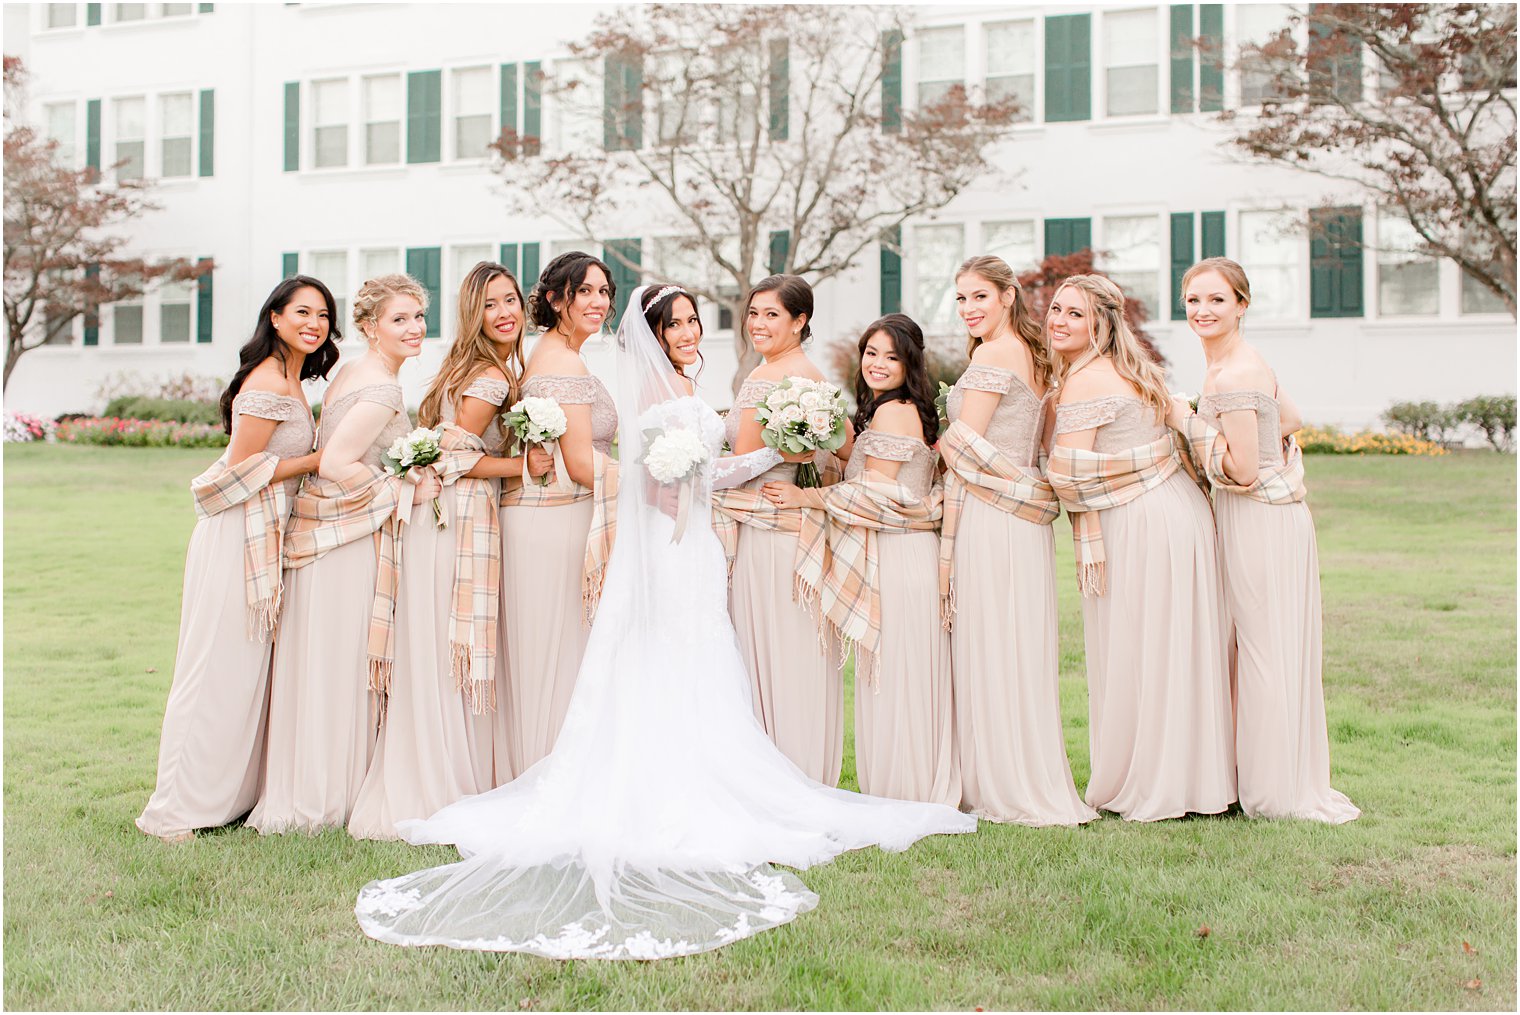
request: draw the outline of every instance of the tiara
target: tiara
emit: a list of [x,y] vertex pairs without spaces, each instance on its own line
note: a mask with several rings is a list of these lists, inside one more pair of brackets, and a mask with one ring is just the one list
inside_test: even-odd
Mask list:
[[671,285],[665,287],[658,291],[649,305],[651,307],[668,297],[674,294],[679,294],[686,295],[685,291],[682,287],[675,285]]

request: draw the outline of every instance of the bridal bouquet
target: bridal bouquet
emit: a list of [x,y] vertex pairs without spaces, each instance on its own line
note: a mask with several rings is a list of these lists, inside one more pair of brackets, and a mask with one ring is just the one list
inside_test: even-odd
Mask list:
[[953,387],[942,379],[939,383],[938,393],[934,401],[938,422],[938,433],[941,437],[949,427],[948,410],[948,399]]
[[[411,468],[432,465],[441,458],[441,431],[420,427],[403,437],[398,437],[380,458],[386,470],[398,477],[404,476]],[[439,528],[447,527],[442,515],[440,497],[434,497],[432,503],[435,520]]]
[[696,434],[684,428],[671,427],[664,429],[655,428],[643,431],[644,451],[638,460],[654,480],[663,486],[679,484],[679,496],[672,542],[679,542],[683,534],[690,507],[693,483],[700,465],[709,459],[708,448]]
[[[819,450],[835,451],[844,445],[847,437],[848,415],[843,393],[837,386],[825,381],[814,381],[799,377],[786,377],[756,406],[756,417],[762,428],[762,441],[766,446],[781,452],[794,454]],[[816,487],[822,484],[816,465],[809,462],[799,465],[796,482],[802,488]]]
[[[528,445],[542,445],[555,443],[565,434],[567,427],[567,418],[564,411],[555,399],[546,397],[527,397],[520,400],[501,416],[504,427],[513,435],[513,454],[521,454]],[[562,479],[563,466],[557,460],[557,478]],[[548,482],[548,475],[538,478],[538,485],[545,486]]]

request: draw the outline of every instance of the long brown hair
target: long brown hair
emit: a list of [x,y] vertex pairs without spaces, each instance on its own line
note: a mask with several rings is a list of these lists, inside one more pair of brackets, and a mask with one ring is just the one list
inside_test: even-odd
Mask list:
[[[979,255],[966,260],[956,272],[956,280],[967,274],[974,274],[988,280],[999,294],[1010,288],[1014,288],[1014,299],[1005,319],[1015,333],[1024,343],[1031,354],[1033,379],[1037,388],[1049,388],[1053,374],[1052,357],[1046,344],[1043,327],[1035,318],[1011,268],[1003,259],[994,255]],[[968,358],[984,340],[968,335],[967,354]]]
[[[906,315],[895,313],[883,316],[866,328],[858,342],[855,391],[858,409],[852,423],[857,435],[867,429],[877,409],[884,403],[901,400],[910,402],[917,410],[926,443],[933,444],[938,431],[938,420],[933,383],[928,372],[923,333],[919,325]],[[904,382],[900,387],[878,394],[866,382],[861,365],[869,340],[878,333],[886,334],[892,342],[893,349],[904,369]]]
[[1058,385],[1077,368],[1097,357],[1107,356],[1112,358],[1117,373],[1136,388],[1143,402],[1165,413],[1171,401],[1163,368],[1148,356],[1124,318],[1124,296],[1118,286],[1105,276],[1097,274],[1072,275],[1062,281],[1056,291],[1057,295],[1066,288],[1075,288],[1084,294],[1089,312],[1088,317],[1093,347],[1073,364],[1058,363],[1054,376]]
[[505,357],[501,354],[498,342],[486,331],[485,318],[486,289],[493,280],[503,276],[509,281],[521,305],[523,301],[522,291],[513,273],[500,263],[483,261],[476,264],[464,278],[458,296],[459,332],[449,349],[419,408],[418,419],[420,425],[430,427],[439,425],[444,405],[456,406],[465,388],[487,367],[496,366],[505,376],[508,389],[507,406],[518,400],[520,380],[525,368],[522,343],[525,328],[519,327],[517,339]]

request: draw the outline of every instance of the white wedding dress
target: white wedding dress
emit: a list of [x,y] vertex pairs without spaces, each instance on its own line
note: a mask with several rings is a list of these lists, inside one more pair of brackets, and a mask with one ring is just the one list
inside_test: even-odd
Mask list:
[[[944,806],[863,796],[814,783],[774,747],[754,716],[745,672],[727,609],[725,558],[709,523],[709,489],[744,482],[778,460],[772,452],[719,460],[723,431],[719,416],[697,397],[681,395],[673,372],[643,319],[637,290],[619,333],[620,486],[617,543],[568,712],[553,751],[513,782],[397,828],[410,843],[454,843],[463,860],[364,886],[355,909],[364,933],[390,943],[530,953],[552,958],[654,959],[710,950],[790,921],[819,902],[797,877],[770,864],[802,869],[866,845],[901,851],[924,835],[974,831],[975,819]],[[636,461],[652,430],[680,427],[699,434],[711,457],[694,478],[684,536],[673,543],[672,503]]]

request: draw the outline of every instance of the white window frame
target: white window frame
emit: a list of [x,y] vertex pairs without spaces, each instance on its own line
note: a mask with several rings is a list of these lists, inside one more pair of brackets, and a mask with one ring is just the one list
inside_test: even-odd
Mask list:
[[[954,298],[954,270],[966,259],[967,225],[959,221],[932,221],[913,226],[908,250],[911,269],[911,286],[905,295],[911,296],[909,313],[922,327],[926,337],[939,337],[956,334],[957,320]],[[958,253],[943,268],[943,272],[930,278],[923,272],[924,233],[932,230],[944,232],[947,236],[953,229],[959,236]],[[934,306],[930,307],[925,298],[931,285],[934,290]]]
[[[1372,215],[1377,233],[1376,248],[1370,251],[1376,269],[1375,292],[1376,317],[1380,319],[1398,319],[1421,320],[1439,316],[1441,311],[1440,260],[1414,251],[1405,245],[1418,242],[1418,235],[1406,220],[1386,209],[1375,209]],[[1428,267],[1432,276],[1431,309],[1427,311],[1395,312],[1385,310],[1383,293],[1384,271],[1408,265],[1420,265]],[[1407,231],[1408,235],[1401,238],[1396,234]]]
[[[926,85],[937,91],[943,86],[943,92],[933,95],[929,101],[937,101],[957,84],[965,88],[967,81],[967,39],[969,34],[965,23],[926,26],[914,32],[914,96],[915,108],[922,109],[925,105],[924,94]],[[959,75],[954,77],[936,77],[930,78],[925,76],[924,43],[926,37],[942,37],[948,39],[951,35],[958,36],[960,45]]]
[[[473,64],[447,69],[449,85],[442,112],[446,114],[449,127],[449,144],[453,161],[480,162],[490,155],[489,145],[500,135],[499,129],[492,133],[500,113],[500,65]],[[461,113],[460,79],[464,74],[481,74],[486,82],[485,110],[467,113]],[[460,121],[467,117],[474,119],[485,118],[485,141],[478,152],[463,152],[460,142]]]
[[[1169,7],[1139,7],[1094,12],[1094,21],[1098,23],[1101,39],[1094,39],[1094,71],[1092,85],[1095,92],[1101,88],[1101,102],[1104,118],[1127,121],[1137,118],[1160,116],[1170,108],[1165,96],[1168,82],[1169,60],[1164,59],[1166,52],[1165,44],[1170,32]],[[1127,64],[1117,65],[1109,63],[1110,29],[1114,18],[1136,15],[1147,14],[1151,16],[1155,33],[1151,52],[1152,60],[1150,64]],[[1148,66],[1154,67],[1156,82],[1152,91],[1153,109],[1115,114],[1111,109],[1110,94],[1110,76],[1114,70],[1129,70]]]
[[[61,165],[71,170],[79,168],[79,100],[59,100],[42,103],[43,132],[46,137],[58,142],[57,156]],[[71,136],[66,139],[60,138],[53,134],[52,109],[69,108],[72,129]]]
[[[157,114],[158,136],[156,150],[159,162],[158,177],[166,179],[192,179],[197,173],[198,139],[197,96],[194,90],[160,92],[154,96],[154,108]],[[166,102],[171,99],[183,99],[188,105],[188,133],[172,135],[167,134],[167,118]],[[188,147],[187,164],[184,173],[169,174],[166,146],[171,141],[185,141]]]
[[[309,168],[318,171],[340,171],[353,168],[354,159],[354,132],[351,128],[354,123],[354,76],[314,78],[308,83],[309,107],[308,123]],[[344,130],[344,142],[342,146],[344,161],[340,164],[321,165],[317,162],[320,144],[318,131],[339,128]],[[343,99],[337,104],[342,110],[342,121],[318,122],[319,93],[324,85],[342,85]]]
[[[1162,213],[1154,210],[1135,209],[1106,212],[1096,218],[1098,232],[1094,244],[1095,249],[1110,251],[1103,258],[1099,270],[1112,278],[1116,274],[1121,278],[1114,281],[1123,288],[1122,277],[1149,273],[1153,292],[1138,292],[1132,287],[1125,288],[1126,294],[1142,301],[1151,319],[1160,320],[1169,317],[1170,305],[1168,294],[1169,284],[1164,277],[1169,267],[1165,245],[1167,240],[1166,221]],[[1114,264],[1113,241],[1109,234],[1113,220],[1150,220],[1154,229],[1156,258],[1154,266],[1121,267]]]
[[[110,8],[111,16],[110,20],[112,24],[138,24],[148,21],[151,17],[153,5],[148,3],[131,3],[127,4],[117,3],[111,3]],[[142,9],[142,16],[134,18],[121,18],[122,7],[134,7]]]
[[[363,110],[361,116],[363,133],[359,140],[362,150],[359,165],[364,167],[375,166],[395,166],[405,164],[405,143],[406,101],[404,76],[398,71],[363,75],[358,78],[358,98]],[[371,83],[389,79],[394,83],[396,98],[396,115],[394,119],[378,119],[371,107]],[[395,125],[396,139],[396,157],[391,160],[371,159],[370,129],[374,127],[391,125]],[[315,92],[313,98],[313,116],[315,113]]]
[[[84,27],[80,14],[79,3],[43,3],[41,7],[41,18],[40,31],[67,31]],[[73,12],[73,19],[66,25],[53,25],[52,16],[55,10],[68,9]]]
[[[148,318],[144,299],[140,297],[133,300],[124,300],[110,303],[110,345],[126,348],[141,348],[147,346]],[[117,314],[120,310],[136,308],[139,314],[139,340],[135,342],[120,342],[117,328]]]
[[[1309,300],[1308,245],[1302,232],[1304,209],[1277,208],[1241,208],[1234,215],[1235,257],[1253,276],[1253,307],[1247,323],[1291,323],[1304,324],[1309,321]],[[1252,246],[1254,230],[1247,223],[1247,216],[1264,218],[1261,228],[1280,235],[1284,248],[1292,254],[1279,262],[1267,262]],[[1278,316],[1269,316],[1265,307],[1273,301],[1273,291],[1284,292],[1283,307]],[[1286,285],[1275,285],[1276,276],[1265,275],[1269,268],[1274,272],[1288,272]],[[1276,218],[1275,222],[1266,221],[1268,216]]]
[[[147,178],[149,174],[148,157],[149,113],[151,108],[149,95],[139,94],[114,97],[110,102],[111,165],[115,165],[122,160],[121,144],[138,144],[142,150],[139,156],[139,172],[137,176],[122,175],[122,167],[116,168],[113,173],[118,181]],[[124,136],[121,128],[122,120],[121,108],[123,103],[137,103],[141,106],[140,121],[140,134],[133,136]]]
[[981,55],[984,69],[983,84],[986,101],[993,101],[993,83],[1014,80],[1026,75],[992,72],[992,30],[1027,23],[1030,33],[1030,63],[1028,101],[1024,110],[1013,122],[1017,124],[1032,124],[1039,120],[1043,85],[1041,71],[1043,66],[1041,37],[1042,19],[1037,17],[1022,18],[1014,17],[985,22],[981,26]]
[[[169,283],[159,288],[157,293],[156,306],[158,325],[156,332],[158,345],[177,347],[193,345],[195,341],[196,322],[195,317],[196,285],[194,281],[182,283]],[[165,311],[172,306],[183,306],[185,310],[185,336],[183,340],[168,340],[165,336]]]

